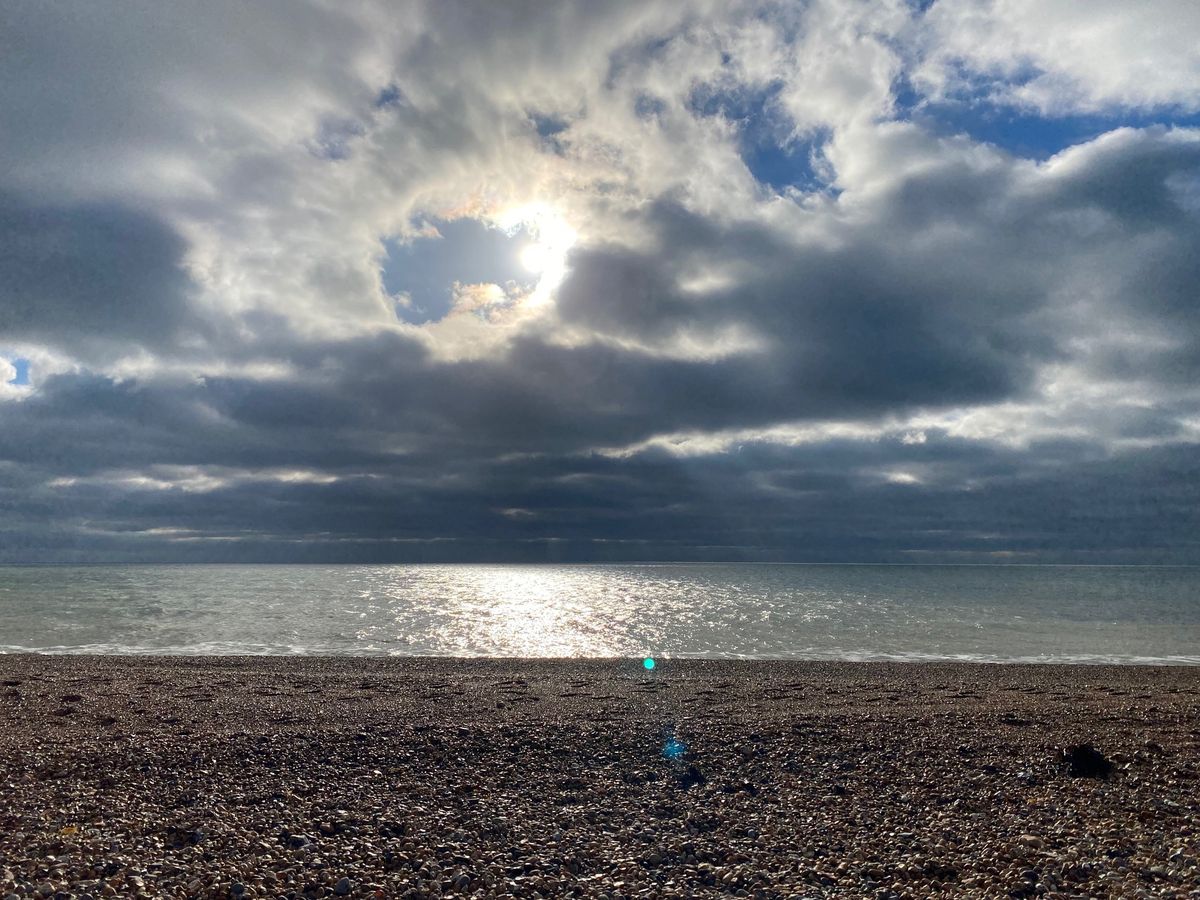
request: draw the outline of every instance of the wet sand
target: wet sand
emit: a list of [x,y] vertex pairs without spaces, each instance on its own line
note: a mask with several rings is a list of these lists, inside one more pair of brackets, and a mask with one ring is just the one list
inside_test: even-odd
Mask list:
[[[685,897],[1200,897],[1200,668],[666,661],[650,674],[636,661],[396,660],[309,658],[61,657],[0,655],[0,897],[396,897],[474,896]],[[1058,756],[1063,747],[1092,743],[1115,767],[1106,779],[1073,777]]]

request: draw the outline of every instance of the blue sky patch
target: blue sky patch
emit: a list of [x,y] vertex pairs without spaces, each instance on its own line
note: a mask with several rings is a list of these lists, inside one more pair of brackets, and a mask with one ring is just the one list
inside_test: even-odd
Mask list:
[[759,89],[731,89],[700,84],[688,99],[689,108],[698,116],[720,116],[739,125],[739,151],[745,164],[757,181],[775,192],[789,187],[811,190],[820,187],[822,183],[813,165],[814,155],[829,136],[828,130],[815,131],[809,138],[797,140],[791,134],[791,124],[786,116],[775,113],[773,108],[783,82],[774,82]]
[[[975,141],[989,143],[1023,158],[1044,160],[1072,146],[1090,141],[1103,134],[1121,127],[1141,128],[1156,125],[1200,127],[1200,114],[1185,114],[1166,109],[1155,111],[1114,111],[1110,113],[1046,116],[1012,106],[993,102],[984,92],[994,89],[996,82],[981,83],[976,94],[934,103],[926,102],[904,78],[895,86],[896,117],[914,122],[934,134],[948,136],[963,134]],[[1024,76],[1005,81],[1010,84],[1019,84],[1028,79]]]
[[395,85],[389,85],[379,92],[374,102],[375,108],[383,108],[402,104],[405,99],[401,90]]
[[975,140],[990,143],[1021,157],[1044,160],[1069,147],[1090,141],[1103,134],[1123,126],[1144,127],[1155,125],[1200,126],[1200,116],[1193,115],[1174,117],[1168,114],[1080,115],[1046,118],[991,104],[943,104],[931,107],[913,118],[920,123],[931,121],[935,133],[950,134],[965,133]]
[[557,117],[534,113],[529,116],[530,120],[534,125],[537,132],[542,138],[549,138],[562,132],[568,127],[569,123],[564,119]]
[[768,128],[776,132],[787,128],[783,121],[771,115],[770,107],[782,88],[782,81],[777,81],[765,86],[755,88],[739,86],[733,89],[720,85],[709,83],[697,85],[690,93],[687,103],[690,110],[698,116],[708,116],[721,115],[727,119],[743,123],[746,127],[758,130]]
[[553,116],[531,113],[529,118],[541,140],[542,147],[551,152],[561,155],[565,150],[565,143],[560,136],[568,128],[570,123],[565,119]]
[[15,358],[10,361],[15,370],[15,377],[7,382],[12,385],[23,386],[30,384],[30,360],[23,358]]
[[442,237],[420,237],[406,244],[393,240],[386,241],[387,252],[382,268],[383,286],[390,295],[405,293],[411,298],[411,305],[397,303],[396,314],[401,320],[414,324],[422,324],[443,318],[451,308],[453,283],[495,283],[503,285],[511,280],[530,287],[537,278],[520,263],[519,254],[529,239],[524,230],[511,234],[476,220],[464,219],[434,222]]
[[782,146],[773,143],[743,144],[742,157],[747,167],[758,182],[777,192],[787,187],[795,187],[805,190],[815,190],[825,185],[814,167],[814,157],[828,137],[828,133],[823,131],[806,140],[794,140]]

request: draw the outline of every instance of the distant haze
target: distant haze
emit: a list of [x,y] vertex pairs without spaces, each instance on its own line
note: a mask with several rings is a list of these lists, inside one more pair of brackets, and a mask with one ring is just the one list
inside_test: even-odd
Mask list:
[[844,2],[309,2],[97,3],[5,3],[0,33],[0,562],[231,561],[325,562],[649,560],[1200,563],[1200,5],[1191,0],[964,0]]

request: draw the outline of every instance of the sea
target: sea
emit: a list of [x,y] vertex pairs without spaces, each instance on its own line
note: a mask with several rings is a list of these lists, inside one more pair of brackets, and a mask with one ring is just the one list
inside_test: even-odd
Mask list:
[[689,564],[591,565],[478,565],[182,565],[13,566],[0,568],[0,652],[127,654],[238,654],[483,657],[590,657],[1035,662],[1200,664],[1200,567]]

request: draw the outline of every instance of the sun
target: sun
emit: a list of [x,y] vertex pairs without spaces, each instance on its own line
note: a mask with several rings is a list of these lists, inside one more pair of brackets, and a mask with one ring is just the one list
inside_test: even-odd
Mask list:
[[542,274],[554,261],[553,249],[546,244],[538,242],[531,242],[523,247],[519,254],[520,263],[530,272],[536,274]]
[[529,241],[519,250],[519,262],[531,273],[539,277],[533,296],[534,300],[545,300],[566,276],[568,255],[577,238],[577,233],[556,209],[544,203],[533,203],[508,209],[498,217],[497,224],[512,235],[524,231]]

